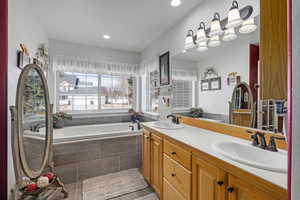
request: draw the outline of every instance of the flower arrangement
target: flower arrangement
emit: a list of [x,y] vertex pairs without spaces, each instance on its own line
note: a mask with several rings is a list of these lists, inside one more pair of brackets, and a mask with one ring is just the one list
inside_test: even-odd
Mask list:
[[193,118],[197,118],[202,117],[203,111],[203,109],[201,108],[191,108],[190,110],[190,114],[191,114]]
[[60,112],[53,114],[53,127],[56,128],[63,128],[64,126],[64,121],[65,119],[70,120],[72,120],[72,116],[63,112]]

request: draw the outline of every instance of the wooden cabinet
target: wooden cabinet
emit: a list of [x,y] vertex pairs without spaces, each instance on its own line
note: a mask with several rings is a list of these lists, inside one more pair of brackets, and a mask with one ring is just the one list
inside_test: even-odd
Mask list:
[[222,170],[194,156],[193,155],[192,162],[192,172],[193,176],[192,185],[192,200],[225,200],[226,198],[226,192],[225,192],[227,184],[227,178],[226,173]]
[[151,159],[150,163],[151,169],[151,176],[150,181],[153,188],[159,196],[161,196],[162,184],[162,176],[163,178],[162,171],[162,153],[163,155],[162,146],[162,140],[159,136],[152,134],[151,135],[151,142],[150,146],[151,152]]
[[163,151],[162,142],[162,138],[157,135],[154,134],[149,132],[148,130],[144,130],[143,134],[142,149],[142,159],[143,175],[144,177],[151,185],[159,197],[160,195],[161,197],[162,189],[162,176],[163,178],[162,171],[162,157]]
[[287,7],[288,1],[284,0],[260,0],[260,68],[260,83],[261,99],[278,99],[280,100],[287,99],[287,94],[288,72],[288,44]]
[[228,186],[227,191],[228,189],[228,200],[282,200],[283,198],[276,195],[271,195],[268,191],[262,190],[248,182],[247,182],[232,175],[229,175],[229,179]]
[[166,200],[185,200],[185,198],[170,184],[164,177],[163,184],[163,188],[164,190],[163,195],[163,199]]
[[186,169],[191,170],[191,153],[185,150],[181,147],[177,145],[173,144],[167,140],[165,140],[164,143],[164,153],[168,155],[168,156],[182,165],[186,168]]
[[151,132],[145,129],[143,135],[143,175],[153,188],[159,197],[164,200],[288,200],[287,191],[279,187],[265,181],[253,175],[247,173],[214,157],[181,143],[161,134]]
[[143,134],[142,149],[142,159],[143,175],[146,180],[150,183],[151,170],[150,161],[151,161],[150,144],[151,143],[150,138],[151,135],[149,131],[145,130],[144,130]]
[[[164,177],[180,194],[187,200],[189,200],[191,195],[191,172],[186,169],[178,163],[169,157],[168,155],[164,154],[164,166],[163,171]],[[172,199],[168,199],[166,200],[170,200]]]

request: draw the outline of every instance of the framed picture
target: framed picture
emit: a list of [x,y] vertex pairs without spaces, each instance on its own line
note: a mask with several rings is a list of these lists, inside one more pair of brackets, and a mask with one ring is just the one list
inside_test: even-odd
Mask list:
[[210,90],[220,90],[221,88],[221,77],[216,77],[218,78],[211,78],[210,81]]
[[201,91],[206,91],[210,90],[210,80],[208,79],[204,80],[201,80]]
[[159,57],[159,64],[160,80],[160,85],[163,86],[170,85],[170,54],[171,53],[167,52],[160,56]]
[[31,63],[31,59],[30,58],[26,53],[22,51],[18,51],[17,54],[17,67],[21,69],[22,69],[27,65]]

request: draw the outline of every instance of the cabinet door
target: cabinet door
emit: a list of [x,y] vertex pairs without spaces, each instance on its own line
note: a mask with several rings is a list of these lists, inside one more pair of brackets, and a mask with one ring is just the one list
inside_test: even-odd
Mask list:
[[225,192],[227,183],[226,174],[224,171],[214,166],[209,164],[205,161],[193,156],[192,161],[192,175],[193,173],[192,182],[192,199],[195,200],[225,200],[226,196]]
[[267,191],[263,190],[261,190],[257,187],[249,183],[234,176],[230,175],[229,176],[229,180],[227,189],[228,191],[228,200],[282,200],[282,198],[280,197],[275,197],[270,195]]
[[161,196],[162,186],[162,177],[163,179],[162,172],[162,156],[163,152],[162,145],[162,139],[158,136],[154,134],[151,134],[151,162],[150,160],[151,166],[151,177],[150,181],[152,186],[156,192],[158,196]]
[[151,176],[150,167],[150,158],[151,160],[150,153],[150,132],[149,132],[146,130],[145,129],[143,134],[142,149],[142,158],[143,174],[144,178],[150,183],[150,174]]

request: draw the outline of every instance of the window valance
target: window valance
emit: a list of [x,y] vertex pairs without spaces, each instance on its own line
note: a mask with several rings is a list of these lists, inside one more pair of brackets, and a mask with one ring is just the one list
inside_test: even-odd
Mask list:
[[115,75],[124,75],[137,76],[139,72],[139,68],[138,64],[133,64],[121,63],[105,61],[93,61],[89,59],[82,58],[69,56],[58,55],[53,57],[53,67],[55,71],[73,72],[86,73],[112,74]]

